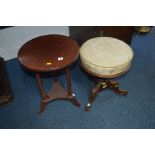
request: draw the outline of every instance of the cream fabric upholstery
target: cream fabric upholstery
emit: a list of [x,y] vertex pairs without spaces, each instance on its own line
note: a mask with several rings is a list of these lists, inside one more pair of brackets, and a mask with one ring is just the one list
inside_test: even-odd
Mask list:
[[98,38],[94,38],[87,41],[81,46],[80,50],[80,54],[81,62],[82,66],[90,72],[97,75],[101,77],[113,77],[117,76],[117,75],[127,71],[130,68],[132,59],[133,59],[133,52],[130,46],[124,42],[120,40],[114,38],[108,37],[96,37]]

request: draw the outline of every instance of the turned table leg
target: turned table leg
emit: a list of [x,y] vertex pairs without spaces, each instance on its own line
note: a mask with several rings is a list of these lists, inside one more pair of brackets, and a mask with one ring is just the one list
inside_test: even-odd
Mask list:
[[80,105],[76,99],[74,94],[72,93],[71,80],[69,68],[67,68],[66,71],[67,88],[67,90],[64,89],[56,75],[53,72],[52,76],[53,74],[53,81],[51,89],[50,89],[47,94],[43,86],[43,84],[41,80],[40,76],[37,72],[36,74],[36,78],[38,83],[38,85],[41,95],[42,99],[41,100],[41,104],[40,113],[44,112],[47,104],[48,103],[55,100],[60,99],[65,99],[70,100],[72,104],[78,107],[80,107]]
[[42,97],[41,106],[40,113],[44,111],[46,107],[46,102],[44,100],[48,99],[48,97],[44,89],[43,84],[41,80],[40,76],[37,72],[36,74],[36,77],[38,84],[39,89]]
[[70,69],[68,67],[66,70],[66,76],[67,84],[67,88],[68,96],[69,96],[71,101],[75,106],[80,107],[80,105],[76,99],[75,96],[76,95],[72,93],[71,79],[70,73]]
[[66,73],[67,87],[68,95],[72,95],[72,91],[71,80],[70,72],[69,68],[66,69]]

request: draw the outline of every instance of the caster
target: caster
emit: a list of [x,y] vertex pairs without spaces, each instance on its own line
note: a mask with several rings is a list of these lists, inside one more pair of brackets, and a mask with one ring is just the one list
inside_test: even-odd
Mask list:
[[85,107],[85,111],[88,112],[90,111],[90,103],[88,103]]

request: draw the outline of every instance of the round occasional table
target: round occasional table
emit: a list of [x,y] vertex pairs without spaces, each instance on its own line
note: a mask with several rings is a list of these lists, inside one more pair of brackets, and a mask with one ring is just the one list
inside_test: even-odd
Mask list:
[[[41,102],[41,107],[40,112],[43,112],[45,109],[48,102],[58,99],[66,99],[71,101],[75,106],[80,107],[80,105],[76,99],[75,96],[72,91],[71,82],[70,70],[69,66],[75,62],[78,59],[79,55],[79,47],[77,43],[77,42],[66,36],[60,35],[44,35],[46,36],[41,36],[33,39],[24,44],[20,49],[18,55],[19,62],[27,69],[35,73],[42,99]],[[53,80],[52,86],[48,93],[45,90],[42,83],[40,75],[41,72],[50,72],[54,75]],[[57,77],[55,73],[60,70],[64,69],[66,73],[67,86],[67,90],[64,89],[64,88]]]

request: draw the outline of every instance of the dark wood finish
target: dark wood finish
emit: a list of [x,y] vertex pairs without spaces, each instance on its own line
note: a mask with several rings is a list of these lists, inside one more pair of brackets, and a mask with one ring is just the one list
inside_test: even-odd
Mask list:
[[37,72],[36,74],[36,78],[38,83],[38,85],[42,98],[44,99],[48,98],[48,97],[44,89],[43,84],[41,80],[40,76]]
[[71,79],[69,74],[68,74],[69,70],[70,69],[66,69],[66,71],[68,75],[67,75],[66,74],[67,79],[67,83],[69,83],[68,89],[66,91],[63,87],[60,81],[55,77],[54,78],[52,83],[53,83],[51,88],[48,93],[46,93],[43,87],[43,85],[41,81],[41,79],[38,73],[36,73],[37,80],[38,82],[38,86],[40,90],[42,98],[41,103],[40,113],[44,112],[47,104],[52,101],[58,99],[64,99],[69,100],[73,103],[72,104],[78,107],[80,107],[80,105],[76,99],[73,93],[72,94],[71,85]]
[[[70,100],[75,106],[80,107],[80,105],[76,99],[74,94],[72,92],[71,79],[69,66],[74,62],[76,61],[79,55],[79,47],[77,43],[75,41],[68,37],[60,35],[47,35],[45,36],[38,37],[36,38],[31,40],[22,46],[18,54],[18,58],[21,64],[26,68],[34,72],[35,72],[38,85],[42,97],[41,101],[41,105],[40,112],[43,112],[45,109],[47,104],[52,101],[58,99],[63,99]],[[53,78],[53,83],[51,89],[46,93],[45,89],[44,89],[42,81],[41,82],[40,72],[52,72]],[[56,76],[55,72],[61,70],[65,68],[66,74],[67,86],[67,90],[64,89],[59,80]],[[59,58],[63,58],[63,60],[58,60]]]
[[104,36],[117,38],[124,41],[125,42],[129,44],[131,43],[133,32],[134,34],[134,26],[100,26],[102,27],[97,27],[98,32],[99,30],[100,36]]
[[125,96],[129,93],[126,91],[119,90],[119,83],[116,81],[112,81],[108,79],[100,79],[100,81],[99,79],[92,90],[89,100],[89,102],[85,107],[85,111],[88,112],[90,111],[90,108],[93,103],[94,100],[98,93],[99,92],[102,90],[107,89],[105,88],[109,88],[111,89],[117,94],[123,95]]
[[70,36],[76,40],[77,40],[80,45],[81,45],[87,40],[95,37],[104,36],[117,38],[124,41],[129,44],[131,43],[133,32],[134,34],[134,26],[71,26],[69,27],[70,31]]
[[[68,38],[68,37],[60,35],[45,35],[47,36],[43,36],[35,38],[29,41],[23,45],[19,51],[18,56],[18,58],[21,64],[28,69],[33,71],[42,72],[56,71],[64,68],[76,61],[79,55],[79,47],[76,41],[73,40]],[[58,57],[62,57],[64,58],[63,61],[58,61]],[[51,63],[51,65],[49,64],[48,66],[48,63]]]
[[85,111],[88,112],[90,111],[90,107],[92,106],[93,102],[95,99],[95,98],[99,92],[107,88],[110,88],[111,89],[117,94],[126,96],[128,93],[127,91],[121,90],[119,88],[119,83],[116,81],[112,81],[109,79],[120,76],[127,72],[128,70],[122,72],[122,73],[111,76],[103,76],[102,74],[102,76],[91,72],[87,69],[81,64],[81,68],[89,75],[93,76],[94,80],[95,80],[95,84],[91,92],[89,99],[89,101],[85,107]]
[[72,94],[71,81],[70,72],[68,68],[66,70],[66,77],[67,81],[68,93],[70,96]]
[[0,105],[6,104],[10,102],[13,98],[13,94],[10,84],[6,69],[4,59],[0,57]]
[[70,26],[69,28],[70,36],[74,39],[80,44],[78,45],[81,45],[87,40],[91,38],[93,38],[99,36],[99,33],[98,35],[95,26]]

